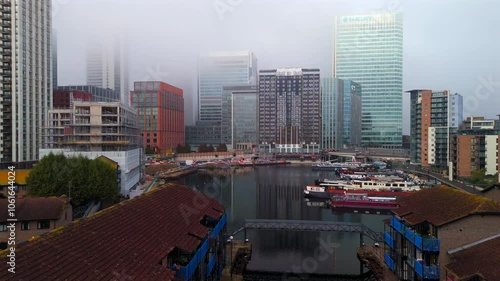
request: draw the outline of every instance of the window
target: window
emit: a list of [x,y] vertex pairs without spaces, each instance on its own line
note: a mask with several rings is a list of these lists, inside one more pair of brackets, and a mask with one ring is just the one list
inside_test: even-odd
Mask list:
[[42,221],[39,221],[38,224],[38,229],[49,229],[50,227],[50,221],[46,220]]
[[22,222],[21,225],[21,230],[30,230],[30,223],[29,221],[27,222]]
[[7,223],[1,223],[0,226],[0,232],[6,232],[7,230]]

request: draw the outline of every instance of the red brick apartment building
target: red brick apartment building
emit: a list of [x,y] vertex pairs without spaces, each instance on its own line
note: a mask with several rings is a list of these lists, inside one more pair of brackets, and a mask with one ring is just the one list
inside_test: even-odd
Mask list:
[[[444,267],[448,265],[459,262],[478,262],[471,256],[459,254],[461,249],[477,244],[494,237],[500,233],[500,202],[487,198],[444,186],[425,189],[404,197],[398,198],[398,209],[393,210],[393,215],[385,235],[385,242],[389,249],[385,255],[385,262],[400,280],[445,280],[452,275]],[[498,257],[500,249],[495,249],[491,254]],[[456,267],[450,265],[450,271],[459,271]],[[500,280],[499,279],[464,279],[467,280]],[[483,272],[495,269],[493,268],[482,268]],[[451,280],[464,280],[462,279],[447,279]]]
[[[50,197],[28,198],[18,198],[15,202],[15,219],[17,219],[16,226],[16,243],[26,241],[35,236],[38,236],[51,231],[62,226],[64,226],[72,222],[72,207],[67,197]],[[6,226],[11,223],[6,219],[9,219],[7,211],[9,203],[7,199],[0,199],[0,210],[4,210],[0,214],[0,248],[4,250],[10,233]]]
[[15,276],[9,270],[7,252],[0,252],[0,280],[169,280],[220,280],[226,257],[225,249],[227,232],[225,207],[215,200],[184,186],[170,185],[150,191],[145,194],[103,210],[83,220],[73,222],[62,228],[50,232],[16,247]]
[[131,105],[137,109],[138,117],[142,132],[143,142],[145,147],[156,148],[160,150],[174,150],[178,144],[185,145],[184,105],[183,90],[167,83],[155,81],[149,82],[134,82],[134,91],[131,91]]

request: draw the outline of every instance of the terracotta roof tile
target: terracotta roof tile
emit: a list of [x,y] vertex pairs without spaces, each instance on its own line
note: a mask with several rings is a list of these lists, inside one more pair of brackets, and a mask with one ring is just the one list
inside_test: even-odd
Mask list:
[[427,221],[436,226],[440,226],[458,219],[475,214],[491,214],[500,215],[500,203],[490,199],[481,196],[475,195],[453,188],[443,186],[428,188],[397,199],[399,207],[392,212],[404,218],[404,220],[414,225],[422,222]]
[[464,249],[451,255],[452,262],[446,265],[447,270],[450,271],[461,279],[468,277],[472,277],[477,274],[481,276],[486,280],[500,280],[500,267],[498,266],[500,263],[500,237],[498,237],[478,244],[469,248]]
[[[67,203],[67,197],[41,197],[37,198],[17,198],[15,202],[15,218],[19,221],[51,220],[59,219],[65,206]],[[6,222],[9,217],[8,214],[8,205],[9,203],[7,199],[0,199],[0,218],[0,222]]]
[[[216,219],[221,217],[225,208],[216,201],[186,187],[175,185],[169,185],[107,209],[85,220],[72,223],[59,232],[52,232],[32,242],[19,246],[16,250],[16,270],[15,279],[21,280],[110,280],[114,278],[118,280],[172,280],[175,272],[160,265],[161,260],[177,246],[191,253],[203,242],[188,233],[205,238],[208,234],[208,229],[201,225],[200,221],[206,215]],[[5,280],[13,276],[7,271],[5,252],[0,258],[0,280]]]

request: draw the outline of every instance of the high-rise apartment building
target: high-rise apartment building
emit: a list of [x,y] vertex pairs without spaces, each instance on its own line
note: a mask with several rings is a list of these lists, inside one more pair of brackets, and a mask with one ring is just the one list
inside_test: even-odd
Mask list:
[[120,93],[111,89],[107,88],[100,88],[95,86],[87,85],[71,85],[67,86],[61,86],[57,87],[57,90],[68,91],[73,91],[75,90],[90,93],[92,96],[92,101],[97,102],[120,102]]
[[259,70],[259,82],[258,89],[259,93],[258,124],[258,141],[264,150],[267,145],[274,146],[276,151],[281,153],[302,152],[303,147],[311,147],[311,151],[318,151],[321,140],[321,104],[320,81],[320,69],[284,68],[283,69],[267,70]]
[[123,38],[120,34],[112,34],[112,35],[94,39],[88,46],[87,53],[87,84],[98,87],[108,89],[112,89],[120,94],[120,101],[125,104],[129,103],[128,63],[126,49],[126,45]]
[[[450,119],[458,117],[449,114],[451,95],[448,91],[416,90],[410,90],[410,123],[411,126],[410,131],[411,138],[410,149],[410,161],[416,164],[420,164],[423,166],[430,166],[447,167],[449,162],[449,150],[450,128],[453,130],[450,125]],[[454,101],[463,100],[460,94],[454,94]],[[461,108],[458,112],[462,112]]]
[[143,142],[146,147],[162,150],[174,150],[178,144],[184,146],[185,141],[184,106],[183,90],[163,82],[153,81],[148,82],[134,82],[134,91],[131,91],[130,97],[132,106],[137,109],[139,122],[142,132]]
[[257,60],[252,52],[240,51],[242,52],[219,52],[200,57],[199,61],[198,88],[198,121],[221,122],[222,116],[222,90],[223,86],[234,85],[255,85],[257,77]]
[[257,144],[257,86],[224,86],[223,89],[222,106],[221,139],[222,139],[221,143],[228,145],[228,147],[240,150],[243,149],[250,149]]
[[500,120],[486,119],[483,117],[468,117],[462,124],[458,132],[450,137],[450,161],[453,165],[452,170],[453,177],[463,178],[470,177],[473,171],[484,170],[486,175],[494,175],[500,172],[500,156],[498,147],[500,143]]
[[11,1],[5,0],[0,3],[0,22],[2,27],[0,51],[2,58],[2,66],[0,70],[0,98],[1,102],[0,119],[0,163],[35,161],[39,159],[39,150],[45,141],[40,130],[48,123],[48,111],[52,105],[52,79],[51,36],[52,29],[51,18],[52,8],[50,0],[31,1],[23,0]]
[[403,81],[403,23],[401,14],[391,13],[380,14],[349,16],[340,16],[336,18],[335,27],[333,63],[333,77],[355,81],[363,87],[362,104],[362,145],[391,148],[401,147],[402,143],[403,121],[402,107]]
[[321,78],[322,116],[322,134],[321,149],[340,149],[346,146],[356,146],[360,145],[361,133],[361,86],[358,84],[349,80],[344,80],[336,78]]
[[456,128],[460,127],[463,121],[463,97],[457,93],[450,95],[450,102],[449,100],[450,105],[449,109],[450,127],[452,128]]

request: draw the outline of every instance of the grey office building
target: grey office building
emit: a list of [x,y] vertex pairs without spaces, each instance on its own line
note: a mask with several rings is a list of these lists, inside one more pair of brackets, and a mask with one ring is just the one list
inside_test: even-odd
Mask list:
[[245,150],[253,148],[257,143],[257,87],[245,85],[245,86],[223,86],[222,103],[222,127],[221,131],[222,143],[229,145],[233,148],[239,150]]
[[303,148],[307,147],[306,151],[314,152],[318,150],[321,139],[321,106],[320,83],[320,69],[282,68],[284,69],[264,70],[259,71],[259,83],[258,87],[259,91],[258,138],[261,148],[269,147],[274,148],[274,151],[281,153],[289,153],[304,152]]

